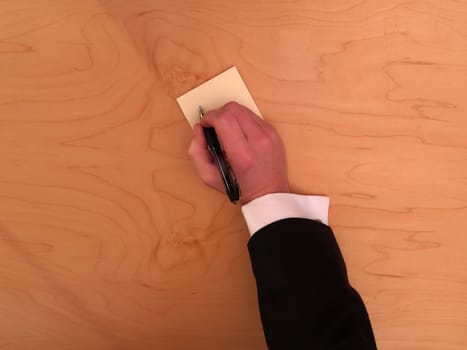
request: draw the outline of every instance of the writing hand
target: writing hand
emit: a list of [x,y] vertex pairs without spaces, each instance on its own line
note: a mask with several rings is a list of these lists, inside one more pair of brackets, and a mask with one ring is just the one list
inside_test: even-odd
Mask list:
[[236,176],[242,195],[239,202],[243,205],[254,199],[269,193],[289,192],[285,151],[282,141],[274,128],[247,108],[235,102],[230,102],[218,109],[206,112],[204,118],[193,128],[193,138],[188,153],[202,181],[210,187],[220,192],[225,192],[224,185],[219,175],[219,171],[207,148],[202,127],[213,127],[224,150],[227,158]]

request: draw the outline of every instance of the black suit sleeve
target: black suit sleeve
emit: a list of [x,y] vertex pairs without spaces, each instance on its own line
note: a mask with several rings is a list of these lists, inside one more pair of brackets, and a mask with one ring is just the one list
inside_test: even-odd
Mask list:
[[291,218],[278,221],[263,228],[254,234],[248,244],[254,274],[256,278],[261,318],[266,339],[269,349],[293,350],[298,349],[360,349],[377,349],[369,318],[362,300],[357,292],[349,284],[344,261],[332,231],[328,226],[315,221],[299,218]]

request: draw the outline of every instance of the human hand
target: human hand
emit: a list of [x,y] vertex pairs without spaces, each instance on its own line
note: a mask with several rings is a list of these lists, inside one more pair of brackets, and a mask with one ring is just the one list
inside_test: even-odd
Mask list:
[[270,193],[289,192],[285,151],[282,141],[274,128],[245,107],[235,102],[229,102],[221,108],[205,113],[205,117],[193,128],[193,138],[188,153],[199,175],[204,183],[215,190],[225,193],[225,188],[214,160],[208,150],[202,127],[214,127],[227,158],[236,176],[241,192],[240,204],[245,204],[256,198]]

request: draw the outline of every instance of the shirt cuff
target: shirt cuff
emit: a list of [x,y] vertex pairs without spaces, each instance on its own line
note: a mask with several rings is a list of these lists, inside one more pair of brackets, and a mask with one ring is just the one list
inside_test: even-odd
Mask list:
[[276,221],[287,218],[305,218],[321,222],[327,225],[328,221],[329,197],[323,196],[302,195],[287,193],[272,193],[257,198],[242,206],[241,209],[251,236],[262,228]]

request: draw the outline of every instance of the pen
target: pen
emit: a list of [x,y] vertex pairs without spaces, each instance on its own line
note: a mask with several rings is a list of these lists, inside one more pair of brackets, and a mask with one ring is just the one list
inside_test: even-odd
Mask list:
[[[224,183],[227,195],[232,203],[236,203],[240,197],[240,189],[237,182],[235,175],[230,165],[226,160],[215,131],[214,127],[203,127],[204,134],[208,147],[208,149],[215,160],[221,177]],[[201,120],[204,116],[204,112],[201,106],[199,106],[199,115]]]

